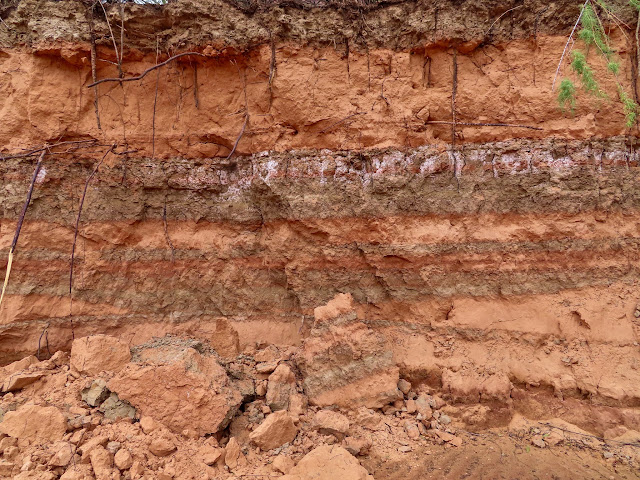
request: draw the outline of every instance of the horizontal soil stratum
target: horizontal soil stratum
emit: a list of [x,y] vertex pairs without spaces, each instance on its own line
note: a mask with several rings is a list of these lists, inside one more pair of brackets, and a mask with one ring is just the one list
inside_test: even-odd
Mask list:
[[[4,0],[0,5],[0,249],[5,288],[0,311],[0,478],[47,479],[306,479],[541,478],[638,478],[640,457],[640,130],[619,98],[638,103],[639,10],[625,1],[457,0],[379,2],[370,0],[171,0],[167,2]],[[608,44],[586,46],[578,30],[586,7],[594,13]],[[599,90],[595,96],[584,89],[572,60],[575,49],[584,51]],[[559,108],[558,86],[564,78],[575,82],[575,108]]]

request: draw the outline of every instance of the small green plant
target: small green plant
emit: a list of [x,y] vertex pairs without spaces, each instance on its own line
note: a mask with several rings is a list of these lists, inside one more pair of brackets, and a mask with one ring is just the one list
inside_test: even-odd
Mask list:
[[598,96],[603,96],[603,92],[601,91],[593,73],[592,69],[587,63],[585,55],[579,51],[573,51],[573,59],[571,65],[572,70],[580,77],[583,88],[588,92]]
[[561,110],[564,112],[568,111],[572,113],[575,111],[576,102],[575,93],[576,91],[574,83],[570,80],[565,78],[561,82],[559,87],[558,100]]
[[627,94],[621,86],[619,86],[619,90],[618,92],[620,100],[623,104],[624,114],[625,112],[626,127],[630,128],[636,123],[638,112],[638,106]]
[[[620,65],[615,52],[611,47],[610,39],[602,24],[595,7],[598,7],[611,18],[616,18],[610,6],[603,0],[586,0],[581,10],[580,15],[565,47],[558,69],[559,70],[572,37],[579,24],[581,28],[577,35],[586,47],[586,51],[575,50],[571,51],[571,69],[578,77],[583,88],[586,92],[599,98],[607,98],[606,93],[601,89],[592,69],[587,60],[589,51],[593,46],[607,61],[607,69],[616,79],[618,97],[623,106],[626,127],[630,128],[637,122],[640,109],[638,105],[626,92],[619,79]],[[574,113],[576,105],[576,89],[574,83],[565,77],[560,83],[557,100],[560,108],[563,112],[569,111]],[[629,0],[629,4],[640,12],[640,0]]]
[[596,45],[602,54],[604,56],[608,59],[614,54],[609,45],[608,37],[605,32],[596,13],[590,4],[586,4],[584,8],[581,20],[581,24],[582,28],[578,34],[579,38],[584,41],[586,46]]

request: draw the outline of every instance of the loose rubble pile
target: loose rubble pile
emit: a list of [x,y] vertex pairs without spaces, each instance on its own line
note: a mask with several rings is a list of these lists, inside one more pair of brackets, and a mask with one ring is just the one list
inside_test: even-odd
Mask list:
[[[460,448],[467,439],[452,415],[458,411],[428,387],[403,380],[378,335],[357,319],[349,295],[341,295],[317,310],[311,334],[300,348],[280,349],[272,345],[248,349],[234,357],[224,357],[209,345],[195,339],[167,336],[133,348],[117,338],[101,335],[75,339],[71,353],[58,352],[44,362],[30,356],[0,369],[0,477],[20,479],[104,480],[121,479],[216,479],[281,476],[282,480],[333,479],[356,480],[374,479],[360,461],[373,453],[380,458],[402,455],[420,448],[437,444]],[[509,428],[520,435],[530,435],[534,447],[547,448],[568,439],[561,429],[568,425],[538,428],[518,416]],[[626,455],[628,464],[639,459]]]

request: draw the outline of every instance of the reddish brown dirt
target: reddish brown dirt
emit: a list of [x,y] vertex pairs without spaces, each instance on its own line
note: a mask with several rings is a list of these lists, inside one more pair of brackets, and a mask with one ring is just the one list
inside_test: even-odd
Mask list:
[[[236,57],[203,50],[210,57],[179,61],[163,69],[157,79],[154,71],[139,82],[103,84],[99,86],[99,108],[102,130],[97,129],[92,90],[86,88],[91,79],[89,47],[75,44],[47,50],[46,55],[14,49],[6,51],[0,59],[0,67],[5,73],[0,88],[6,102],[0,116],[5,127],[0,136],[4,151],[12,151],[44,140],[97,138],[106,143],[125,141],[137,151],[132,156],[207,158],[228,156],[243,127],[246,111],[250,116],[236,151],[240,154],[308,148],[356,150],[391,147],[410,147],[451,141],[451,126],[433,125],[429,121],[451,121],[452,52],[438,48],[398,52],[390,50],[349,51],[349,57],[331,47],[322,48],[280,43],[275,49],[275,72],[269,85],[272,51],[268,44]],[[536,127],[542,130],[501,127],[459,127],[460,143],[476,143],[517,138],[545,138],[557,136],[576,139],[605,138],[626,133],[622,104],[611,100],[596,104],[586,95],[579,95],[579,107],[574,116],[561,113],[550,85],[567,37],[557,36],[490,45],[457,56],[457,122],[517,124]],[[155,56],[127,58],[124,67],[126,76],[136,76],[155,63]],[[602,89],[615,98],[616,85],[606,72],[606,63],[595,60],[595,74],[604,79]],[[630,77],[629,47],[620,42],[623,78]],[[97,78],[117,77],[117,68],[100,62]],[[155,109],[155,151],[152,133],[156,83],[159,97]],[[194,95],[194,64],[198,68],[197,108]],[[99,50],[101,57],[110,57],[107,48]]]
[[[28,478],[159,478],[237,478],[286,474],[284,480],[305,480],[322,471],[331,478],[594,478],[636,478],[640,424],[640,183],[636,128],[627,129],[614,78],[594,51],[588,56],[607,98],[596,99],[579,90],[576,113],[561,112],[550,84],[578,10],[572,2],[527,2],[507,8],[499,2],[395,2],[373,5],[329,2],[309,11],[304,1],[266,7],[209,0],[180,0],[162,8],[126,5],[121,38],[119,5],[105,5],[117,46],[124,37],[123,75],[130,78],[174,54],[192,50],[204,56],[183,57],[135,82],[104,82],[98,86],[98,129],[91,83],[90,17],[97,42],[97,78],[119,75],[105,15],[72,0],[57,2],[25,0],[0,7],[0,172],[0,249],[9,250],[38,152],[26,152],[49,143],[19,241],[0,315],[0,366],[0,416],[16,409],[48,416],[30,404],[59,410],[67,423],[61,439],[52,415],[52,441],[43,446],[24,438],[7,422],[0,452],[0,475]],[[87,372],[55,351],[70,351],[74,338],[107,333],[132,364]],[[80,391],[98,377],[137,408],[135,420],[112,422],[97,406],[84,415]],[[606,24],[620,61],[619,81],[631,95],[637,11],[613,1],[626,30]],[[260,451],[251,435],[277,403],[291,418],[278,414],[273,436],[297,436],[283,451]],[[98,447],[92,457],[76,448],[101,436],[128,446],[138,465],[112,470],[115,452]],[[114,144],[88,187],[78,231],[71,302],[69,291],[70,256],[80,196],[91,170]],[[452,121],[454,107],[456,122],[505,123],[535,128],[464,125],[432,124]],[[160,425],[152,435],[139,417],[152,415]],[[317,409],[336,422],[316,428]],[[69,473],[71,458],[82,467]]]

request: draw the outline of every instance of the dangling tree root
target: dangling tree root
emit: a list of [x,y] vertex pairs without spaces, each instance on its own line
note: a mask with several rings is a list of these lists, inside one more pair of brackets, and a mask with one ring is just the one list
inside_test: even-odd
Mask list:
[[19,217],[14,238],[10,247],[7,266],[4,283],[2,288],[2,292],[0,296],[0,307],[8,284],[13,258],[23,223],[32,195],[35,183],[42,164],[43,159],[47,150],[43,150],[36,164],[26,199]]

